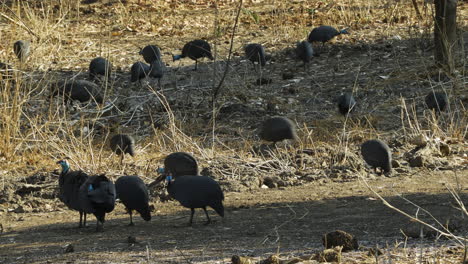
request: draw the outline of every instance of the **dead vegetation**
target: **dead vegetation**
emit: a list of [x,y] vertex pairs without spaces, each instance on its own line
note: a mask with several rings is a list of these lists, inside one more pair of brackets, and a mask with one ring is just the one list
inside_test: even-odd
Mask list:
[[[216,104],[212,104],[211,97],[225,70],[238,3],[229,1],[152,1],[148,0],[104,1],[89,4],[76,1],[28,1],[10,0],[0,5],[0,61],[13,66],[13,72],[0,71],[0,168],[2,176],[0,212],[3,219],[13,219],[10,214],[53,212],[60,206],[55,199],[54,161],[67,156],[75,168],[106,173],[111,177],[126,174],[140,174],[149,183],[165,155],[175,151],[192,152],[201,163],[202,173],[215,177],[226,191],[241,192],[257,191],[261,188],[286,188],[308,184],[342,183],[359,179],[376,180],[379,176],[369,173],[359,154],[360,143],[371,138],[381,138],[388,142],[394,153],[396,179],[439,170],[456,172],[461,178],[466,174],[468,163],[467,140],[468,130],[466,65],[459,65],[455,76],[448,76],[433,67],[432,20],[433,6],[419,0],[421,17],[417,16],[411,2],[342,0],[336,1],[249,1],[242,4],[237,31],[233,36],[232,60]],[[109,59],[116,69],[109,81],[99,83],[105,95],[105,105],[74,103],[65,107],[60,97],[50,98],[50,86],[63,78],[86,78],[89,62],[98,55]],[[322,24],[349,29],[351,34],[337,38],[333,44],[327,44],[319,57],[314,57],[309,70],[305,71],[292,55],[296,41],[305,39],[311,28]],[[155,80],[145,80],[143,88],[129,83],[129,65],[142,59],[137,51],[147,44],[156,44],[161,47],[164,61],[169,65],[160,90]],[[260,147],[256,130],[263,119],[276,115],[288,116],[298,125],[299,140],[293,144],[283,144],[273,150]],[[197,72],[192,71],[192,60],[172,62],[171,55],[179,52],[184,43],[197,38],[208,39],[214,51],[216,61],[203,63]],[[242,46],[251,42],[262,43],[273,57],[260,76],[273,80],[271,84],[256,85],[257,75],[250,64],[244,60]],[[113,132],[131,133],[137,140],[136,158],[127,157],[122,167],[117,157],[111,154],[107,141]],[[431,90],[444,91],[449,96],[450,108],[438,116],[424,108],[424,96]],[[358,103],[357,111],[345,119],[338,115],[334,99],[344,91],[353,93]],[[12,45],[18,39],[31,40],[31,56],[22,64],[14,57]],[[460,28],[466,30],[467,6],[459,4]],[[160,207],[159,196],[155,194],[154,201]],[[4,223],[5,230],[13,231]]]

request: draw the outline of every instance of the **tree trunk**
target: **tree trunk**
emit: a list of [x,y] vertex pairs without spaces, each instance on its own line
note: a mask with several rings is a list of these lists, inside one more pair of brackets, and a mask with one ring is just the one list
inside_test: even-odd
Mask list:
[[456,14],[457,6],[457,0],[434,0],[436,13],[434,21],[435,61],[437,65],[443,67],[451,73],[455,67],[455,60],[458,47],[457,46]]

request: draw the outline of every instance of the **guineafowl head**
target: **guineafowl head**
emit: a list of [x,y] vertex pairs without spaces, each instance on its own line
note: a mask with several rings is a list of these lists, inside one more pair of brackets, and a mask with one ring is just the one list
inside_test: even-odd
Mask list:
[[70,167],[70,166],[67,160],[61,160],[56,163],[59,164],[60,164],[62,168],[62,172],[64,172],[64,173],[68,171]]
[[348,28],[344,28],[346,29],[342,29],[340,32],[340,34],[349,34],[348,30],[347,32]]

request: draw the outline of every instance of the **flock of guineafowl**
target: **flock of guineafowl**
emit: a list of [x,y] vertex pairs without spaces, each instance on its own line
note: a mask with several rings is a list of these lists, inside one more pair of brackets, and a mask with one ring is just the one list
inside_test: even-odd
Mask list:
[[[85,226],[87,214],[94,214],[97,220],[97,230],[102,230],[105,219],[105,214],[114,210],[116,198],[122,202],[130,215],[130,225],[133,225],[132,211],[137,211],[145,221],[149,221],[151,217],[148,189],[143,181],[137,176],[123,176],[117,179],[115,184],[104,175],[96,175],[90,176],[82,171],[72,171],[69,164],[65,159],[57,162],[62,168],[59,178],[59,198],[67,207],[80,213],[80,227]],[[164,163],[164,168],[158,169],[159,176],[156,182],[161,182],[165,180],[168,193],[183,206],[191,209],[190,226],[196,208],[202,208],[206,215],[208,225],[211,221],[206,208],[211,206],[219,216],[224,216],[224,209],[223,205],[224,195],[218,183],[209,176],[198,176],[198,165],[196,159],[190,154],[183,152],[177,152],[166,156]],[[142,62],[137,62],[131,66],[131,82],[136,82],[146,77],[156,78],[160,81],[164,74],[165,65],[161,58],[160,49],[154,45],[148,45],[139,52],[149,65]],[[60,83],[53,95],[63,95],[64,101],[75,100],[82,102],[93,100],[98,103],[102,103],[103,99],[100,95],[95,83],[84,80],[77,80]],[[368,140],[361,145],[361,153],[366,163],[375,169],[379,168],[386,173],[391,173],[392,163],[391,152],[387,144],[380,140]],[[284,140],[297,138],[294,122],[285,117],[272,117],[263,122],[259,135],[261,139],[275,143]],[[324,43],[341,34],[349,34],[346,30],[339,31],[330,26],[322,26],[312,29],[307,40],[296,44],[296,56],[304,62],[305,68],[314,56],[314,50],[311,43],[316,41]],[[205,57],[213,60],[209,43],[204,40],[193,40],[184,45],[181,55],[173,56],[173,61],[187,57],[195,61],[195,70],[198,66],[198,60]],[[110,149],[123,159],[125,154],[134,155],[134,141],[130,135],[119,134],[110,138]],[[109,79],[112,67],[110,62],[100,57],[92,60],[89,67],[89,78],[93,79],[102,76]],[[261,44],[247,44],[244,49],[246,57],[259,67],[265,67],[267,60],[264,48]],[[443,111],[448,106],[447,97],[444,93],[430,92],[425,99],[428,108],[437,112]],[[350,113],[356,107],[356,102],[351,93],[345,93],[338,98],[338,110],[343,115]],[[14,45],[14,52],[21,61],[25,60],[29,54],[29,43],[25,41],[17,41]],[[2,63],[4,69],[9,67]]]

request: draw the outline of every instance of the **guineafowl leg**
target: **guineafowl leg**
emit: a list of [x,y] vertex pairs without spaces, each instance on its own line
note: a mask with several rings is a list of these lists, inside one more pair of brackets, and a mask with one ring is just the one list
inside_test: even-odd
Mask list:
[[204,224],[207,225],[211,223],[211,220],[206,209],[206,207],[203,207],[203,209],[207,218],[207,222]]
[[79,227],[79,228],[83,227],[82,221],[83,219],[83,212],[81,211],[79,211],[80,216]]
[[97,221],[96,228],[96,232],[100,232],[103,231],[103,223],[98,220]]
[[193,218],[195,211],[195,209],[193,208],[191,208],[191,214],[189,222],[189,226],[191,226],[193,222]]
[[134,224],[132,218],[132,210],[129,209],[128,211],[129,211],[130,218],[130,222],[129,226],[134,226]]
[[198,68],[197,69],[198,64],[198,60],[196,58],[195,63],[196,63],[195,66],[195,70],[194,68],[195,72]]

